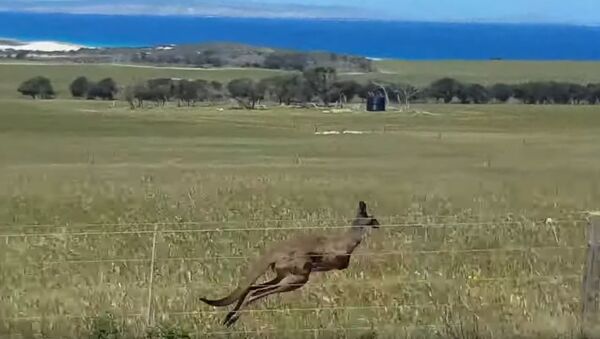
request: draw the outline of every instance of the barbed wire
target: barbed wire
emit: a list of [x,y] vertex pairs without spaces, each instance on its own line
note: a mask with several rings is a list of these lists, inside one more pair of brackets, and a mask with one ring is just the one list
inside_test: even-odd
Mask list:
[[[35,233],[20,233],[0,234],[0,237],[8,238],[25,237],[39,237],[82,236],[124,235],[130,235],[153,234],[156,232],[164,234],[193,233],[208,233],[231,232],[281,231],[298,230],[321,230],[346,229],[352,227],[347,224],[345,225],[315,226],[274,227],[225,228],[195,229],[165,229],[151,230],[111,231],[71,232]],[[527,222],[517,221],[501,221],[497,222],[489,221],[487,222],[460,222],[438,223],[424,223],[420,222],[410,223],[385,224],[377,226],[384,229],[401,228],[445,228],[462,227],[485,226],[491,227],[496,226],[522,225]],[[576,220],[571,219],[569,220],[554,220],[554,222],[570,222],[577,223],[588,222],[584,219]]]
[[[424,254],[428,255],[451,254],[478,253],[515,252],[544,251],[554,250],[557,251],[566,251],[583,250],[587,248],[586,246],[537,246],[535,247],[507,247],[472,249],[455,249],[433,250],[421,250],[413,251],[409,250],[395,251],[367,252],[357,251],[350,256],[355,257],[375,257],[379,256],[410,255],[415,255]],[[77,264],[104,263],[151,262],[150,258],[115,258],[113,259],[68,260],[54,261],[43,261],[42,265]],[[241,260],[258,258],[260,256],[224,256],[202,257],[183,257],[155,258],[155,261],[199,261],[222,260]],[[334,252],[323,252],[322,255],[346,255],[346,253]],[[307,255],[304,257],[312,257],[315,255]]]
[[[342,221],[351,222],[354,218],[342,217],[330,217],[326,218],[320,217],[312,218],[308,217],[306,218],[273,218],[257,219],[235,220],[185,221],[163,221],[159,222],[135,221],[136,220],[119,222],[75,223],[65,222],[61,224],[54,223],[38,224],[4,224],[0,225],[0,229],[7,227],[36,228],[65,227],[79,227],[83,228],[92,227],[119,227],[146,226],[191,225],[207,225],[220,224],[229,225],[253,223],[288,222],[305,222],[328,221]],[[420,215],[411,215],[375,216],[377,219],[386,220],[419,219],[417,218],[432,219],[475,218],[478,216],[472,215],[431,215],[424,214]],[[597,212],[587,211],[575,211],[564,214],[577,215],[591,215]],[[525,219],[520,222],[534,221]],[[563,221],[569,221],[573,219],[563,219]],[[542,216],[532,217],[533,218],[543,218]],[[507,215],[501,217],[504,218],[510,217]],[[555,221],[562,220],[551,218]],[[497,222],[492,220],[487,222]]]

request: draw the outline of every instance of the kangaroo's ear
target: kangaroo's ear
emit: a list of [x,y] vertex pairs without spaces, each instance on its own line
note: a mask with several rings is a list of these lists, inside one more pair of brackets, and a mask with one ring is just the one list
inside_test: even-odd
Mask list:
[[367,215],[367,207],[365,202],[364,201],[360,201],[358,205],[357,216],[362,216],[366,217]]

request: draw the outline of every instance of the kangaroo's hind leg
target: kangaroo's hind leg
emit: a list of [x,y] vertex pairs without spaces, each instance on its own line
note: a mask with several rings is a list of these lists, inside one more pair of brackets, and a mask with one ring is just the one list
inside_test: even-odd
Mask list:
[[254,302],[273,294],[289,292],[300,288],[306,284],[309,280],[310,270],[304,274],[289,274],[278,283],[272,286],[257,290],[252,293],[250,298],[240,303],[238,307],[227,315],[227,319],[224,323],[225,326],[230,327],[240,318],[240,310],[245,307]]
[[231,311],[227,314],[222,323],[222,324],[226,324],[236,313],[242,305],[249,293],[253,291],[258,292],[267,289],[279,283],[284,277],[278,274],[275,278],[267,282],[257,285],[253,285],[239,298],[237,303]]

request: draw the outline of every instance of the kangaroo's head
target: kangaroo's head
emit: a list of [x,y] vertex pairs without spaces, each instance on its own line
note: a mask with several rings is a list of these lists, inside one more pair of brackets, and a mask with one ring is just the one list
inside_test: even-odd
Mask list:
[[362,228],[371,227],[375,229],[379,228],[380,224],[377,219],[372,216],[368,215],[366,203],[364,201],[360,201],[358,205],[357,214],[352,224],[354,227],[358,227]]

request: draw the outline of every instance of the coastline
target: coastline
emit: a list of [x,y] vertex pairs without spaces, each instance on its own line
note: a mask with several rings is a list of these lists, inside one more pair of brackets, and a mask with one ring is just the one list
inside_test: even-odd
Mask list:
[[27,41],[10,38],[0,37],[0,51],[12,50],[17,51],[46,52],[66,52],[77,51],[84,48],[90,49],[95,47],[67,42],[48,40]]
[[[260,19],[215,17],[146,16],[115,15],[111,16],[0,12],[0,36],[10,37],[25,41],[53,41],[82,46],[94,46],[98,48],[145,48],[169,44],[184,45],[219,41],[306,52],[321,51],[374,58],[433,61],[438,60],[563,60],[600,61],[600,47],[590,42],[600,40],[600,28],[576,26],[517,24],[445,23],[331,20]],[[22,23],[35,22],[35,26]]]

